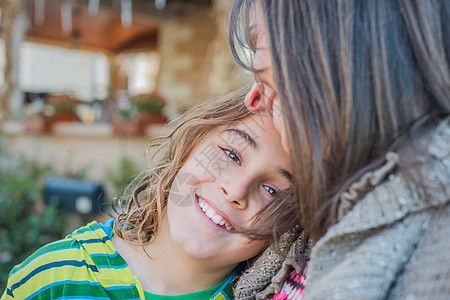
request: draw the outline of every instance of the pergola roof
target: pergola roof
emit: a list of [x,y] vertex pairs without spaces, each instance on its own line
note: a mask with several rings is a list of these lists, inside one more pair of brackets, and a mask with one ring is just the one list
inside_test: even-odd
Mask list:
[[88,11],[88,0],[71,1],[74,5],[72,15],[72,32],[66,33],[62,31],[61,8],[63,1],[59,0],[45,0],[45,19],[40,25],[35,23],[35,1],[27,0],[26,9],[29,20],[29,25],[26,35],[28,41],[51,44],[66,47],[110,53],[130,52],[152,50],[156,49],[158,28],[158,18],[164,18],[179,15],[197,5],[209,5],[211,1],[201,0],[167,1],[167,8],[163,11],[157,11],[152,5],[154,0],[133,0],[134,10],[132,25],[128,28],[123,27],[121,21],[120,1],[101,1],[102,5],[96,15],[90,15]]

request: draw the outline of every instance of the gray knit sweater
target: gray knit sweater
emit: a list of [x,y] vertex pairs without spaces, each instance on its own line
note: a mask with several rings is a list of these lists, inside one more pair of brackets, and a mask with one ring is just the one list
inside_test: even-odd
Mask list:
[[[429,160],[421,160],[418,155],[416,173],[426,191],[413,184],[396,170],[403,156],[396,153],[387,153],[385,165],[373,172],[367,173],[346,192],[341,195],[339,207],[339,222],[328,230],[325,236],[320,239],[313,248],[308,273],[309,282],[306,288],[305,299],[450,299],[450,117],[420,142],[425,143]],[[303,233],[288,233],[281,240],[281,251],[274,251],[273,247],[269,247],[241,277],[237,284],[235,293],[236,299],[270,299],[280,290],[284,280],[293,269],[301,274],[309,254],[309,244]]]
[[305,291],[305,299],[450,299],[450,119],[446,119],[425,139],[419,142],[425,143],[430,160],[417,159],[413,174],[414,178],[420,178],[421,187],[413,184],[396,170],[402,155],[389,152],[386,156],[386,164],[381,168],[364,176],[341,196],[340,213],[342,217],[336,225],[332,226],[313,248],[309,270],[309,282]]

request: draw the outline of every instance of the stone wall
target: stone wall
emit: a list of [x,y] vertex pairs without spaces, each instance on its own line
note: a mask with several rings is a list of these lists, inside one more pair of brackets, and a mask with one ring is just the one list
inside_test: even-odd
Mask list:
[[209,74],[209,83],[213,93],[221,93],[225,91],[240,87],[248,83],[252,83],[253,79],[250,72],[246,71],[237,65],[231,53],[228,41],[228,30],[226,26],[226,20],[228,9],[231,3],[231,0],[212,0],[212,13],[218,29],[215,39],[212,44],[210,54],[212,63],[212,69]]
[[161,56],[161,66],[158,87],[159,92],[168,100],[170,113],[174,114],[179,113],[193,105],[206,101],[210,97],[252,81],[250,75],[237,66],[232,57],[229,49],[225,21],[226,13],[229,1],[220,1],[216,0],[211,7],[204,7],[182,17],[165,21],[161,19],[158,44],[158,50]]

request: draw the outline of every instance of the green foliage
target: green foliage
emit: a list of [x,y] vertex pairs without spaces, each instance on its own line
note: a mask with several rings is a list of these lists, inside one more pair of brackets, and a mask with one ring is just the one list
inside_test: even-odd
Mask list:
[[75,108],[73,104],[71,103],[67,103],[61,102],[63,103],[59,103],[51,104],[51,105],[53,108],[55,113],[73,113],[75,112]]
[[145,99],[133,100],[134,104],[139,112],[145,112],[162,113],[164,106],[161,102],[154,98],[149,98]]
[[83,166],[84,165],[79,165],[73,166],[70,160],[69,159],[65,165],[64,165],[63,169],[57,173],[61,173],[59,176],[67,178],[82,180],[86,179],[90,170],[92,166],[91,166],[87,164]]
[[125,191],[127,187],[136,177],[140,173],[140,169],[138,167],[133,161],[133,160],[128,157],[122,157],[119,164],[116,168],[112,168],[108,170],[105,176],[106,180],[111,186],[112,192],[108,193],[114,197],[120,197]]
[[137,116],[138,112],[137,108],[134,106],[130,106],[130,107],[123,109],[118,110],[113,113],[113,118],[116,120],[132,120]]
[[50,166],[41,166],[25,161],[22,157],[8,153],[5,140],[0,135],[0,291],[4,290],[8,275],[14,265],[19,263],[41,246],[45,244],[63,237],[65,214],[60,212],[52,205],[43,205],[43,188],[45,180],[54,172]]

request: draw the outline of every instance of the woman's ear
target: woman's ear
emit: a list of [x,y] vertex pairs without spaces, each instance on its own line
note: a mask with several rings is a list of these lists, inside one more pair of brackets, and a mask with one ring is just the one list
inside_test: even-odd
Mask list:
[[263,95],[263,90],[264,88],[262,84],[257,82],[255,82],[252,87],[250,91],[247,94],[244,101],[247,108],[250,112],[255,113],[261,112],[265,110],[265,104],[261,96],[262,93]]

